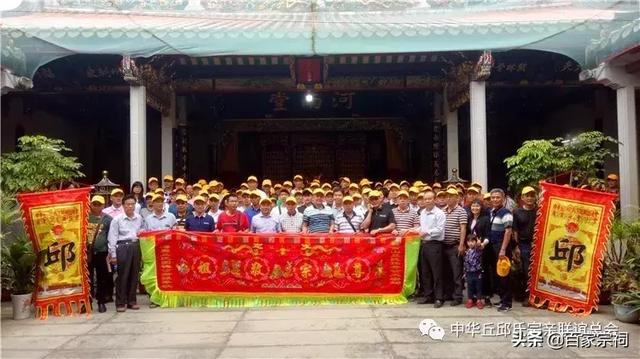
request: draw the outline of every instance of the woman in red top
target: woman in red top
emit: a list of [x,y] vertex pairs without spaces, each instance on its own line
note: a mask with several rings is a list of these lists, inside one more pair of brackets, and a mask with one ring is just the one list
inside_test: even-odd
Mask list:
[[224,212],[220,214],[216,226],[217,229],[222,232],[245,232],[249,230],[249,225],[247,217],[244,213],[237,211],[238,199],[235,194],[229,194],[223,202],[225,208]]

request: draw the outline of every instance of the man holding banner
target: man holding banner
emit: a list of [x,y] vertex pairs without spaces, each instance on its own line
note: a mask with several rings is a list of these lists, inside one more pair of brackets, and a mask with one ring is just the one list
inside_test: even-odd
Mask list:
[[141,216],[135,212],[135,208],[136,200],[134,196],[130,195],[123,198],[124,213],[117,216],[111,222],[108,238],[108,244],[110,260],[112,264],[117,264],[116,297],[116,310],[123,313],[127,308],[137,310],[141,307],[137,304],[136,295],[139,280],[141,251],[138,240],[138,234],[142,229],[143,225],[143,221]]
[[[107,239],[110,226],[112,219],[109,215],[102,213],[105,203],[104,196],[96,195],[91,198],[87,238],[88,242],[88,255],[90,252],[89,269],[89,277],[92,287],[91,292],[98,304],[98,311],[101,313],[106,312],[106,303],[112,301],[113,285],[113,277],[108,267],[107,259]],[[96,280],[93,284],[94,272]]]

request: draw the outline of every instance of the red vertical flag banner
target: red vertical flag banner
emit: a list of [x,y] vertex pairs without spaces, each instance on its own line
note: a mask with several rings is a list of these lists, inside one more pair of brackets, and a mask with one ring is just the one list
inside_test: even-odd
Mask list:
[[90,188],[75,189],[49,192],[20,194],[16,197],[20,203],[26,229],[38,257],[33,301],[36,309],[36,315],[41,319],[47,319],[49,309],[53,309],[53,315],[60,316],[63,305],[67,315],[78,312],[83,304],[89,314],[90,308],[86,246],[87,228]]
[[529,283],[530,296],[529,301],[538,308],[547,305],[549,310],[577,314],[587,315],[597,308],[603,257],[614,213],[614,202],[616,195],[608,193],[591,191],[541,182],[542,196],[536,224]]

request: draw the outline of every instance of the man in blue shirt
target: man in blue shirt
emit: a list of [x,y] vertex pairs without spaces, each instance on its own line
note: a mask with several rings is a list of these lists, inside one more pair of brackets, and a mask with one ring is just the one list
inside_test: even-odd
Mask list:
[[249,223],[253,222],[252,221],[252,218],[259,213],[260,213],[260,207],[259,203],[261,198],[260,193],[254,190],[249,192],[251,193],[249,195],[250,199],[250,206],[248,206],[245,210],[244,208],[244,213],[247,217]]
[[510,310],[512,306],[512,293],[509,276],[503,277],[498,276],[495,267],[495,261],[505,256],[510,259],[513,247],[511,241],[513,218],[512,213],[504,207],[505,199],[505,192],[501,189],[494,189],[490,191],[493,209],[491,211],[491,226],[489,238],[490,244],[494,255],[493,268],[488,269],[494,276],[494,281],[498,286],[498,293],[500,296],[500,305],[498,309],[499,312],[506,312]]
[[213,232],[215,228],[215,223],[213,218],[205,212],[206,206],[206,200],[201,196],[196,196],[194,199],[194,215],[186,219],[185,226],[185,231],[208,232]]

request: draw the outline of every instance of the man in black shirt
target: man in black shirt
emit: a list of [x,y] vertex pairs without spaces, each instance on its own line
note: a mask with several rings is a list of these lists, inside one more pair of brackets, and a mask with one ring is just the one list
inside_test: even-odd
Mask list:
[[[531,244],[533,240],[537,212],[536,199],[536,190],[532,187],[528,186],[523,188],[522,193],[522,199],[524,203],[522,207],[515,210],[513,214],[513,235],[519,247],[522,266],[522,270],[526,277],[528,284],[529,278],[529,271],[531,252]],[[529,294],[527,285],[526,298],[521,305],[528,306],[528,300]]]
[[380,191],[374,190],[369,193],[369,207],[361,228],[372,235],[380,233],[391,233],[395,228],[395,218],[391,206],[387,204],[383,204],[382,194]]

